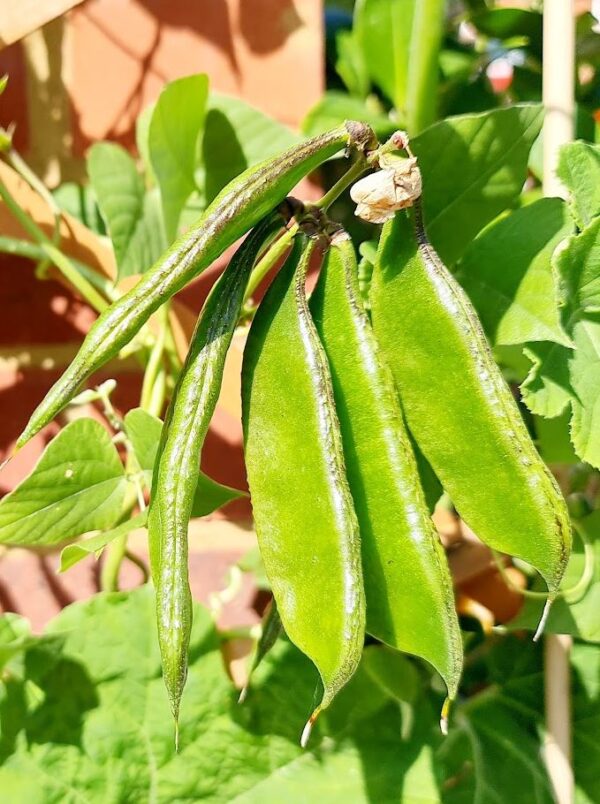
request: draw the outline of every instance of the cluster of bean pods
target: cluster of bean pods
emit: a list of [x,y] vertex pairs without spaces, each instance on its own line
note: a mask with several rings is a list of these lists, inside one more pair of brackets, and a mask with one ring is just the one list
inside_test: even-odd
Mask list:
[[[566,506],[557,485],[535,450],[511,393],[493,359],[472,305],[427,240],[418,196],[422,187],[414,158],[397,164],[380,148],[393,212],[372,197],[378,185],[369,177],[369,197],[361,199],[372,219],[385,220],[370,290],[371,317],[362,304],[354,247],[348,235],[315,211],[284,199],[299,179],[342,148],[355,147],[366,165],[377,165],[375,139],[366,125],[352,123],[304,142],[275,159],[246,171],[223,190],[200,219],[139,282],[98,319],[70,367],[39,405],[18,442],[19,448],[67,404],[81,384],[133,337],[156,309],[206,267],[240,236],[251,230],[206,301],[170,404],[155,467],[149,517],[150,550],[164,678],[176,723],[185,681],[192,612],[188,575],[187,532],[202,446],[218,397],[226,354],[241,312],[250,274],[262,250],[295,212],[299,229],[289,255],[257,309],[248,337],[242,372],[243,421],[246,464],[259,543],[274,599],[255,664],[282,631],[316,664],[323,691],[301,737],[304,745],[316,718],[352,676],[360,662],[366,634],[428,661],[443,677],[451,701],[457,694],[462,662],[462,645],[449,569],[422,490],[413,443],[417,443],[462,516],[484,542],[533,564],[547,582],[550,600],[556,595],[569,553],[571,536]],[[306,290],[307,269],[318,259],[321,263],[318,283],[309,301]],[[398,136],[392,143],[400,149],[407,144]]]

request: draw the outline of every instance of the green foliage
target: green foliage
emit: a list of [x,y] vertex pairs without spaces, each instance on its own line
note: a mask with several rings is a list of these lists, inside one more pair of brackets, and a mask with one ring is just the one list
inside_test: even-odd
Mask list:
[[[174,751],[167,706],[159,674],[159,658],[155,635],[153,594],[148,587],[125,594],[101,595],[68,608],[51,624],[44,638],[28,637],[25,623],[9,618],[9,639],[4,639],[6,618],[0,619],[0,645],[13,643],[12,628],[23,642],[0,686],[0,714],[2,721],[0,784],[5,802],[105,801],[108,792],[117,800],[170,802],[187,800],[223,802],[293,801],[379,801],[428,802],[550,802],[549,785],[540,757],[543,685],[541,650],[530,642],[514,637],[502,639],[475,658],[464,682],[465,698],[458,704],[449,737],[443,742],[437,732],[434,712],[438,702],[419,668],[401,656],[392,677],[380,673],[382,647],[370,647],[355,678],[318,724],[310,751],[300,750],[297,740],[317,677],[309,662],[283,640],[274,647],[257,670],[246,703],[241,706],[222,665],[218,638],[208,613],[196,606],[192,637],[188,692],[191,706],[182,713],[180,754]],[[593,645],[576,645],[573,655],[575,745],[574,762],[579,801],[594,802],[598,795],[597,748],[600,731],[599,649]],[[402,736],[408,718],[412,723],[410,735]]]
[[572,342],[561,327],[557,283],[551,262],[555,247],[573,231],[566,207],[560,199],[541,199],[493,222],[466,249],[456,275],[477,309],[489,339],[496,345],[516,345],[534,341],[551,341],[568,347]]
[[120,459],[107,431],[100,423],[90,419],[79,419],[66,426],[50,443],[31,474],[0,501],[0,542],[5,544],[33,546],[47,546],[70,540],[88,531],[109,528],[116,522],[121,513],[128,483]]
[[429,237],[444,262],[451,265],[457,261],[476,234],[506,208],[515,203],[526,177],[528,157],[532,145],[540,131],[542,120],[542,108],[536,105],[522,105],[448,119],[432,126],[411,142],[411,148],[418,158],[423,177],[423,200],[425,221]]

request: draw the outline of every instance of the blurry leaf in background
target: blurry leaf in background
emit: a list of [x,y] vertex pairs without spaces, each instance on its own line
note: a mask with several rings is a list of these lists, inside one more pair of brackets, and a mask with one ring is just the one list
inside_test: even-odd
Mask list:
[[570,439],[570,411],[554,418],[545,418],[541,416],[534,417],[535,422],[536,444],[541,455],[545,462],[551,464],[557,463],[572,464],[579,462]]
[[565,246],[554,259],[559,275],[564,304],[561,311],[563,327],[574,341],[575,349],[571,350],[557,344],[529,344],[526,352],[533,362],[532,369],[522,387],[523,399],[532,412],[542,416],[556,416],[563,412],[570,402],[572,410],[571,436],[576,452],[581,459],[596,467],[600,466],[600,422],[597,401],[600,395],[600,364],[597,357],[600,352],[600,219],[596,219],[580,234],[565,241]]
[[[162,421],[141,408],[134,408],[127,413],[124,420],[126,433],[132,444],[136,458],[142,470],[145,474],[147,485],[151,487],[156,455],[160,441],[162,429]],[[198,482],[193,503],[192,516],[197,517],[205,516],[234,500],[248,495],[244,492],[221,484],[199,471]]]
[[373,82],[383,91],[400,115],[405,112],[408,89],[409,51],[415,8],[415,0],[356,0],[354,16],[354,33],[364,55],[364,59]]
[[488,338],[495,345],[521,344],[530,341],[551,341],[569,346],[570,339],[561,327],[557,284],[551,262],[551,257],[557,245],[573,231],[566,205],[559,199],[551,198],[541,200],[513,212],[489,225],[467,248],[458,269],[457,277],[469,295],[481,319]]
[[88,153],[87,165],[91,184],[101,213],[112,241],[118,268],[117,279],[145,272],[163,252],[167,247],[160,206],[160,198],[156,189],[146,192],[143,179],[139,174],[133,158],[121,146],[103,141],[92,146]]
[[87,228],[96,233],[102,235],[106,234],[106,228],[100,212],[94,192],[90,185],[80,185],[74,182],[66,182],[51,192],[59,208],[82,222]]
[[[579,591],[558,599],[553,603],[545,628],[545,632],[567,634],[589,642],[600,643],[600,550],[600,511],[596,511],[578,522],[578,526],[583,532],[585,540],[590,544],[589,550],[594,563],[593,572],[589,585],[584,589],[585,584],[580,584]],[[575,533],[572,553],[560,589],[567,590],[576,587],[584,576],[586,562],[585,549],[581,537]],[[544,604],[543,600],[526,599],[523,607],[516,619],[509,623],[510,630],[529,629],[534,630],[541,617]],[[544,586],[541,582],[533,587],[539,591],[544,591]]]
[[309,111],[302,124],[302,131],[308,136],[314,136],[334,127],[338,126],[348,119],[363,121],[371,126],[379,138],[383,139],[389,137],[398,127],[396,123],[388,118],[383,112],[372,111],[365,101],[350,96],[342,92],[330,91],[325,93],[315,106]]
[[479,32],[490,38],[504,41],[514,39],[524,40],[523,43],[533,55],[540,59],[542,55],[542,14],[536,11],[516,8],[495,8],[477,11],[469,16],[470,22],[477,28]]
[[195,173],[198,157],[199,139],[204,124],[209,83],[206,75],[200,74],[186,77],[168,83],[162,91],[154,107],[148,128],[148,148],[149,158],[160,190],[167,242],[171,243],[180,231],[179,222],[181,213],[190,195],[196,190]]
[[515,202],[521,191],[527,174],[527,162],[530,149],[540,130],[543,115],[540,105],[523,105],[494,110],[481,114],[450,118],[435,124],[411,141],[411,147],[418,159],[423,176],[423,206],[428,235],[444,262],[451,265],[459,259],[475,235],[501,212]]
[[573,212],[577,226],[581,229],[585,228],[600,212],[600,146],[582,142],[573,142],[561,147],[557,174],[570,193]]
[[0,501],[0,543],[27,546],[48,546],[75,538],[86,532],[111,527],[121,514],[128,482],[117,451],[104,427],[93,419],[81,418],[67,425],[49,444],[31,473],[11,492]]
[[351,95],[363,100],[368,94],[370,89],[370,81],[367,63],[356,33],[352,31],[340,31],[336,36],[337,51],[336,70],[346,86]]
[[211,93],[208,104],[202,144],[202,154],[201,173],[203,177],[204,203],[208,205],[226,184],[244,170],[296,144],[300,138],[287,127],[241,100],[217,93]]

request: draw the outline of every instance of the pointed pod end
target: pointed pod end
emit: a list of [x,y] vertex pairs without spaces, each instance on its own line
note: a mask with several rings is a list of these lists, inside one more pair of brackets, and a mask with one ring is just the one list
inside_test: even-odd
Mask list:
[[243,704],[245,701],[247,697],[248,689],[248,684],[247,684],[241,689],[240,694],[238,700],[238,704]]
[[440,730],[443,736],[447,736],[449,729],[449,717],[452,701],[448,696],[444,702],[441,712],[440,717]]
[[317,707],[312,714],[303,729],[300,741],[300,744],[303,749],[307,746],[314,725],[321,711],[321,707]]
[[536,642],[540,639],[544,631],[549,616],[550,610],[555,598],[554,596],[550,596],[546,601],[544,607],[539,623],[533,637],[533,641]]
[[179,724],[178,717],[175,717],[174,722],[174,737],[175,749],[175,753],[179,753]]

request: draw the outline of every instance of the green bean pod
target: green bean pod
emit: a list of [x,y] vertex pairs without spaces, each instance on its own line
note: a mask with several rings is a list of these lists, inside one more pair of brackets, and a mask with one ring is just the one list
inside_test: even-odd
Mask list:
[[167,414],[155,466],[148,523],[152,576],[156,591],[158,633],[164,678],[176,723],[187,672],[187,654],[192,622],[192,604],[188,574],[188,528],[197,482],[202,446],[219,396],[226,356],[240,313],[247,281],[261,246],[286,222],[280,213],[272,213],[249,234],[212,290],[203,308]]
[[98,318],[85,339],[76,357],[34,412],[14,449],[19,449],[56,415],[70,400],[84,381],[124,347],[154,312],[175,293],[197,276],[272,209],[276,207],[300,180],[324,161],[350,143],[362,149],[369,144],[373,135],[368,126],[350,121],[344,126],[302,142],[277,157],[250,168],[231,181],[209,205],[196,224],[180,237],[158,261],[148,270],[131,290],[115,302]]
[[364,580],[367,609],[367,631],[388,645],[426,659],[437,669],[445,680],[450,698],[455,698],[462,665],[462,642],[455,609],[452,582],[444,551],[430,516],[419,477],[418,469],[391,372],[383,361],[369,320],[361,302],[356,259],[352,241],[344,231],[334,235],[309,305],[330,365],[336,405],[341,427],[348,478],[360,526]]
[[521,558],[535,567],[544,577],[552,599],[558,589],[570,551],[571,531],[566,505],[555,480],[537,453],[509,388],[495,362],[476,313],[464,291],[442,263],[427,238],[422,222],[420,202],[409,213],[400,212],[383,228],[371,287],[372,320],[375,332],[394,375],[411,432],[463,518],[481,540],[493,548]]
[[242,374],[242,397],[246,464],[260,549],[285,631],[290,639],[315,663],[324,686],[323,698],[308,722],[300,742],[305,745],[313,722],[357,669],[364,643],[365,609],[358,525],[346,476],[341,438],[326,358],[309,312],[305,289],[306,270],[315,246],[298,236],[291,254],[261,303],[251,328],[245,350]]

